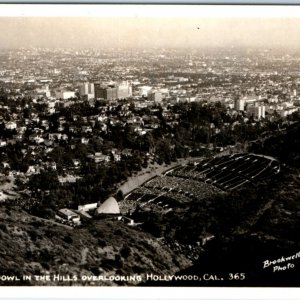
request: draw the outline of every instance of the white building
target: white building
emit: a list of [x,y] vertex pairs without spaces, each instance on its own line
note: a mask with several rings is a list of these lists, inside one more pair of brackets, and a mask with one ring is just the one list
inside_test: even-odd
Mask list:
[[17,127],[17,126],[16,122],[8,122],[5,124],[5,128],[11,130],[18,128]]
[[60,91],[56,91],[56,98],[59,99],[66,100],[70,98],[75,98],[75,92],[73,91],[68,91],[58,90]]
[[95,203],[87,204],[83,205],[79,205],[78,207],[78,211],[80,212],[83,211],[87,212],[87,211],[96,209],[98,207],[98,203],[97,202]]
[[120,99],[124,99],[132,96],[132,86],[126,81],[122,82],[117,85],[117,98]]
[[151,86],[142,86],[138,88],[139,94],[140,96],[144,96],[147,97],[148,95],[148,94],[152,88]]
[[283,110],[282,110],[279,112],[281,117],[285,117],[292,114],[293,113],[299,110],[299,108],[297,107],[291,107],[287,108]]
[[99,214],[120,214],[120,209],[118,203],[114,197],[110,197],[106,200],[97,208],[96,212],[97,216]]

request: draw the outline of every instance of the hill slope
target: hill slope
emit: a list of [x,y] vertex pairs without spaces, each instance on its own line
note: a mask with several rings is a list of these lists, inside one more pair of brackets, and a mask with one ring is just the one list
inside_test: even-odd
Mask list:
[[[70,229],[63,226],[53,224],[29,215],[22,210],[10,207],[0,206],[0,216],[3,221],[0,227],[0,247],[1,251],[0,262],[0,272],[6,276],[17,276],[20,280],[24,274],[32,277],[32,281],[18,281],[0,280],[0,285],[136,285],[145,280],[144,275],[148,273],[157,273],[162,269],[168,274],[173,274],[191,264],[187,259],[176,255],[169,249],[163,245],[151,235],[125,225],[121,222],[114,220],[102,220],[94,221],[85,228],[77,229]],[[47,275],[51,276],[51,281],[35,280],[34,275]],[[52,280],[54,275],[66,276],[60,280]],[[121,279],[121,276],[136,276],[131,281],[128,277]],[[74,278],[78,280],[68,280]]]
[[[246,185],[239,190],[220,197],[214,197],[213,205],[203,219],[203,209],[196,205],[187,213],[181,216],[180,221],[189,228],[189,237],[190,241],[198,235],[203,228],[215,235],[215,239],[208,243],[198,259],[193,266],[179,273],[197,275],[204,280],[200,282],[188,281],[177,282],[173,281],[164,285],[219,286],[300,286],[300,241],[299,237],[300,225],[300,160],[299,156],[300,150],[300,126],[298,122],[285,131],[252,145],[249,150],[276,157],[283,162],[281,172],[270,180],[265,180],[254,186]],[[206,274],[211,274],[224,280],[207,279]],[[180,231],[184,230],[182,225]]]

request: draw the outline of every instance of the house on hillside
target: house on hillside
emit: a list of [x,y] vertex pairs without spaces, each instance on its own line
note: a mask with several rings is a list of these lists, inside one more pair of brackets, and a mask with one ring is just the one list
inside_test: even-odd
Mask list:
[[76,225],[80,225],[80,216],[76,213],[69,209],[65,208],[63,208],[58,211],[55,217],[55,218],[59,220],[61,219],[67,221],[67,222],[72,223]]

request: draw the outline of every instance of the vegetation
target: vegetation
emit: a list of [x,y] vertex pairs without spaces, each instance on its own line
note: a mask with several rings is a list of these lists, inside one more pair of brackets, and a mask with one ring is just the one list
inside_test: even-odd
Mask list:
[[[212,234],[216,237],[206,245],[198,260],[192,267],[180,272],[180,274],[196,274],[200,276],[206,273],[217,273],[221,276],[227,276],[229,272],[241,272],[246,274],[246,281],[227,281],[222,282],[216,281],[206,282],[202,285],[222,286],[299,286],[300,282],[297,269],[299,262],[295,260],[291,262],[296,266],[292,269],[282,272],[274,272],[272,267],[264,269],[263,262],[268,259],[272,260],[292,255],[299,251],[300,243],[298,236],[299,228],[299,192],[300,180],[299,157],[296,153],[300,151],[299,123],[290,127],[287,131],[264,140],[260,145],[262,153],[280,158],[285,163],[281,167],[281,172],[269,181],[265,181],[255,186],[245,185],[241,189],[225,195],[215,197],[206,202],[207,206],[196,203],[185,212],[172,214],[169,219],[169,235],[184,243],[193,243],[206,232]],[[191,282],[182,282],[181,285],[199,285],[199,283]],[[176,283],[170,282],[171,287]],[[278,264],[282,267],[287,264]]]
[[[50,274],[51,278],[57,274],[71,277],[77,275],[78,281],[65,281],[61,280],[48,282],[43,280],[19,281],[9,282],[10,285],[85,285],[137,285],[142,281],[106,281],[102,280],[96,281],[81,281],[80,276],[100,276],[122,275],[127,276],[139,274],[145,282],[143,274],[148,272],[156,274],[163,270],[167,274],[172,274],[190,265],[189,261],[182,256],[176,254],[156,240],[151,235],[127,226],[115,220],[107,220],[95,221],[87,227],[79,229],[67,229],[61,225],[55,225],[42,220],[38,220],[21,210],[11,207],[11,215],[6,215],[6,205],[0,205],[0,217],[6,220],[6,224],[0,227],[1,240],[0,245],[1,252],[0,267],[1,274],[19,276],[20,278],[25,274],[29,276]],[[0,285],[7,285],[6,281],[1,281]],[[116,231],[120,232],[116,239]]]

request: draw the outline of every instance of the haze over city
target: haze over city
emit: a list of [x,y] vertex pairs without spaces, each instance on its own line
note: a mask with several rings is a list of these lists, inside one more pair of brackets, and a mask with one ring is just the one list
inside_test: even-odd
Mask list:
[[0,17],[0,39],[2,48],[35,47],[88,48],[92,47],[99,48],[108,47],[131,48],[184,48],[219,47],[277,47],[294,48],[299,40],[298,31],[300,24],[300,19],[294,18],[271,18],[267,19],[255,18],[189,18],[117,17],[49,17],[45,18],[35,17]]

